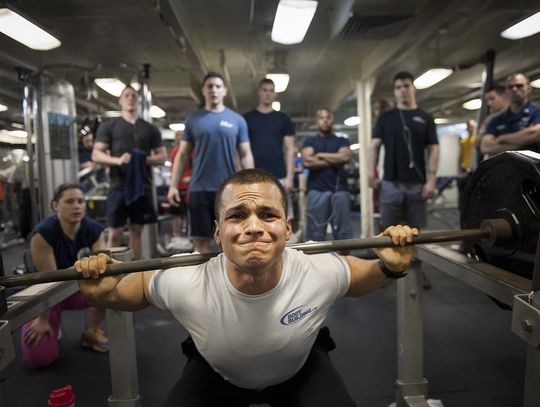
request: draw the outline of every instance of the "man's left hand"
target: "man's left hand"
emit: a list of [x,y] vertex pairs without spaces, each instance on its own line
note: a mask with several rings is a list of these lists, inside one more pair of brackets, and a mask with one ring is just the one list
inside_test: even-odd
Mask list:
[[391,226],[384,230],[379,236],[387,236],[391,237],[394,247],[375,249],[375,252],[388,268],[393,271],[400,272],[408,268],[413,258],[414,249],[412,245],[405,246],[406,243],[411,243],[414,237],[418,236],[419,232],[417,228],[411,228],[408,226],[398,225],[396,226]]
[[427,181],[423,186],[423,187],[421,195],[422,199],[425,200],[433,198],[435,196],[436,188],[436,184],[435,182]]

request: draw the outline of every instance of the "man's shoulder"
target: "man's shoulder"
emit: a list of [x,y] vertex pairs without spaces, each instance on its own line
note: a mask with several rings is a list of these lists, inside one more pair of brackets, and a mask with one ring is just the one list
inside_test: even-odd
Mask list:
[[424,120],[429,121],[434,121],[433,116],[427,112],[420,108],[416,108],[413,114],[413,117],[416,116],[422,117]]
[[243,116],[246,120],[253,118],[261,114],[260,113],[256,108],[251,110],[250,110],[244,113]]
[[138,117],[137,124],[149,130],[159,132],[159,131],[158,127],[151,123],[143,119],[139,118]]

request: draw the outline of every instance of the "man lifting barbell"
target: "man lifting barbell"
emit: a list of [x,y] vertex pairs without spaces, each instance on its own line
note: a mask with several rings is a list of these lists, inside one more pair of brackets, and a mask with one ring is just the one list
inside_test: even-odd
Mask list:
[[285,191],[277,179],[262,170],[252,169],[238,172],[224,182],[216,196],[216,240],[223,250],[222,254],[202,264],[173,269],[99,278],[112,260],[104,253],[77,261],[74,268],[88,279],[79,280],[81,291],[90,302],[110,308],[133,311],[152,305],[171,312],[191,334],[194,344],[181,377],[168,396],[165,406],[219,406],[224,405],[247,406],[251,403],[266,403],[276,406],[351,406],[355,405],[339,375],[316,340],[319,329],[332,303],[341,296],[361,296],[383,286],[393,279],[402,277],[413,256],[413,247],[408,245],[419,232],[406,226],[391,226],[381,234],[391,238],[395,246],[375,250],[380,260],[367,260],[330,253],[309,256],[298,251],[284,248],[291,234],[291,226],[287,218],[287,203]]

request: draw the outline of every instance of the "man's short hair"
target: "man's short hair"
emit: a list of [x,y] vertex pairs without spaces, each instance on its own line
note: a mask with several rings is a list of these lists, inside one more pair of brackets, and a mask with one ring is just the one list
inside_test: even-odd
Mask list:
[[219,220],[222,196],[224,189],[231,184],[245,184],[268,183],[272,183],[277,186],[280,191],[282,203],[282,205],[286,216],[288,212],[287,197],[285,189],[277,178],[265,170],[252,168],[254,169],[245,169],[237,172],[227,178],[221,185],[216,195],[215,202],[215,216],[217,220]]
[[135,89],[135,88],[130,85],[126,85],[122,91],[121,92],[120,96],[122,96],[123,95],[125,91],[129,89],[135,91],[133,92],[138,93]]
[[213,78],[220,78],[225,85],[225,80],[223,76],[219,73],[218,72],[210,71],[204,77],[201,84],[201,87],[204,87],[205,84],[208,79]]
[[500,84],[493,84],[486,92],[486,93],[490,92],[494,92],[498,94],[498,95],[502,95],[505,94],[505,86]]
[[394,85],[396,81],[399,80],[405,80],[409,79],[412,82],[414,82],[415,78],[414,77],[410,72],[404,71],[399,71],[393,78],[392,84],[393,83]]
[[259,81],[258,88],[259,88],[264,84],[272,85],[275,89],[275,84],[273,80],[266,77]]
[[327,107],[322,107],[318,109],[317,108],[316,115],[317,117],[321,111],[325,111],[329,113],[330,115],[330,116],[334,117],[333,113],[331,109]]
[[509,74],[506,79],[506,81],[513,79],[518,76],[523,76],[526,80],[527,84],[531,83],[529,77],[525,74],[520,72],[516,72],[516,73]]

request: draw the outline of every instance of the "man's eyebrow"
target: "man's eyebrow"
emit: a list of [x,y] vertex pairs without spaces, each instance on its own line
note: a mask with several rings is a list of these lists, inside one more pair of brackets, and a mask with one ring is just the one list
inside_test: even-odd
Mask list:
[[244,210],[246,207],[247,206],[243,203],[239,204],[239,205],[226,209],[226,213],[240,210]]

